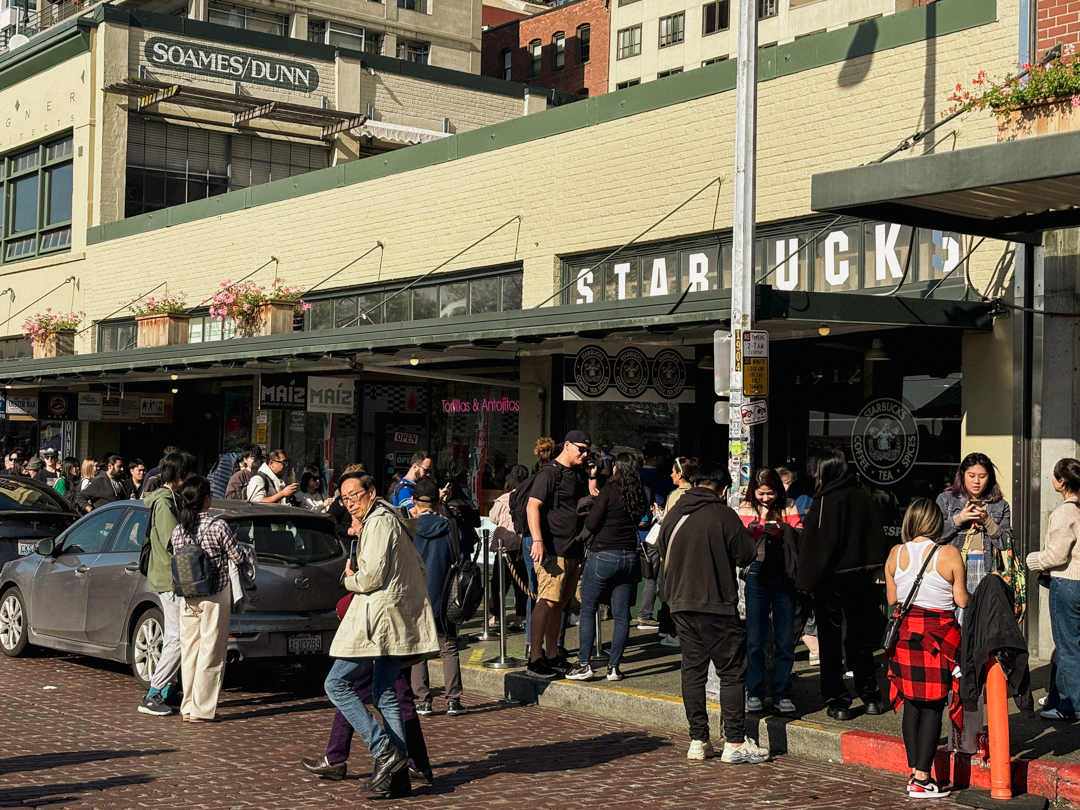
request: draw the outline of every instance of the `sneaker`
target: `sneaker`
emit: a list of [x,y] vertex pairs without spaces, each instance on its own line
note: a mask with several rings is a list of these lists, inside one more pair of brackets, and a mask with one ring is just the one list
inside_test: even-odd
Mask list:
[[1037,702],[1040,707],[1045,707],[1047,703],[1048,699],[1048,696],[1044,696],[1040,698],[1039,698]]
[[924,783],[913,778],[909,781],[908,788],[909,797],[917,799],[938,798],[943,798],[950,795],[950,790],[939,785],[936,781],[931,778]]
[[159,693],[149,694],[142,699],[137,710],[142,713],[154,716],[168,716],[173,714],[173,709],[166,704]]
[[425,701],[417,703],[415,706],[416,713],[421,716],[431,716],[433,713],[432,702],[430,699]]
[[664,646],[674,647],[678,648],[681,647],[681,643],[677,636],[662,636],[660,639],[660,644]]
[[763,702],[760,697],[752,696],[748,696],[746,702],[746,712],[759,713],[763,711]]
[[625,677],[618,665],[609,665],[606,677],[606,681],[621,681]]
[[580,625],[580,613],[572,612],[569,617],[567,621],[567,625],[572,627]]
[[724,748],[721,761],[728,764],[759,764],[766,761],[768,755],[762,756],[760,752],[762,750],[752,745],[750,741],[746,740],[743,744],[736,746],[730,743],[726,742]]
[[161,696],[165,704],[175,709],[180,709],[183,698],[183,693],[178,684],[168,684],[162,691]]
[[1044,719],[1056,721],[1071,721],[1076,720],[1076,716],[1073,714],[1067,714],[1056,708],[1046,710],[1039,712],[1040,716]]
[[808,660],[809,666],[820,666],[820,657],[819,653],[810,653]]
[[783,698],[778,701],[774,701],[774,706],[777,712],[781,714],[796,714],[797,710],[791,699]]
[[545,662],[549,668],[559,674],[564,675],[572,669],[571,665],[567,660],[565,654],[561,654],[554,658],[545,658]]
[[710,740],[691,740],[687,755],[687,759],[701,761],[715,757],[715,751]]
[[447,715],[452,716],[457,716],[466,714],[468,710],[462,703],[460,699],[447,699]]
[[637,621],[637,629],[650,629],[659,627],[659,622],[651,618],[639,618]]
[[525,675],[539,679],[550,680],[555,678],[560,674],[549,667],[545,659],[541,658],[528,664],[525,669]]
[[579,663],[575,664],[566,674],[566,678],[571,680],[582,681],[592,680],[593,672],[589,663]]

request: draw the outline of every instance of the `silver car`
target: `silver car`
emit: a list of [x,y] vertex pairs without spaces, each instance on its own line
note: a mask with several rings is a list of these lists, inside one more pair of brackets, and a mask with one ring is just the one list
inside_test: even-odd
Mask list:
[[[139,573],[139,554],[150,512],[141,501],[121,501],[95,509],[54,539],[41,540],[33,554],[8,562],[0,572],[0,652],[15,658],[32,645],[128,663],[141,686],[148,687],[161,652],[163,622],[158,595],[148,589],[146,578]],[[294,507],[214,500],[211,512],[224,518],[236,532],[237,540],[253,546],[259,563],[255,589],[248,592],[250,603],[244,613],[231,616],[228,660],[254,659],[326,654],[338,625],[334,607],[345,591],[340,583],[348,552],[335,535],[330,517]]]

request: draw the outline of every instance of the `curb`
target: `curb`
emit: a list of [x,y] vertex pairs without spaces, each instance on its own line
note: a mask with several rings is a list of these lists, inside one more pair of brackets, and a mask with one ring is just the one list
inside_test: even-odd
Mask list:
[[[686,719],[681,698],[621,686],[564,680],[540,681],[524,675],[521,670],[491,670],[478,665],[478,660],[460,665],[465,692],[633,723],[685,735]],[[903,776],[909,773],[903,739],[856,729],[849,730],[808,721],[766,716],[758,718],[747,716],[747,733],[774,753],[785,753],[802,758],[856,765]],[[1068,807],[1080,808],[1080,766],[1046,760],[1011,759],[1013,794],[1031,793]],[[957,789],[990,787],[990,764],[981,757],[939,750],[933,770],[939,779],[953,783]],[[720,705],[714,702],[706,703],[711,727],[720,728]],[[443,685],[442,668],[436,659],[429,662],[432,685]]]

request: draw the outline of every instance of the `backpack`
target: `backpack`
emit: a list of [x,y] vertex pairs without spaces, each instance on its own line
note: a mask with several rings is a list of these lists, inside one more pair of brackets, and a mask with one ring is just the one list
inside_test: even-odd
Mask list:
[[449,568],[443,590],[443,602],[440,615],[449,623],[459,626],[473,618],[483,600],[484,590],[481,572],[477,563],[481,544],[477,543],[476,552],[473,559],[463,556],[460,548],[456,523],[450,519],[451,535],[456,560]]
[[186,544],[173,553],[171,563],[174,591],[176,597],[195,598],[210,595],[214,573],[214,567],[210,557],[197,541]]
[[524,481],[517,488],[511,492],[509,500],[509,508],[515,531],[523,537],[530,536],[527,514],[527,507],[531,491],[542,472],[549,467],[555,466],[555,478],[554,501],[550,508],[558,508],[560,500],[559,489],[563,472],[561,466],[553,462],[539,470]]

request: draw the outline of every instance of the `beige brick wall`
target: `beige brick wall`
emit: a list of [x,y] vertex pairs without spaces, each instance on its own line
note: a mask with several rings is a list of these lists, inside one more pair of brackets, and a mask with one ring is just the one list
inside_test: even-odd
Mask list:
[[374,103],[376,121],[442,131],[442,118],[450,117],[452,132],[459,133],[524,115],[524,98],[484,93],[467,88],[450,86],[398,74],[364,70],[361,76],[360,111],[365,110],[368,103]]

